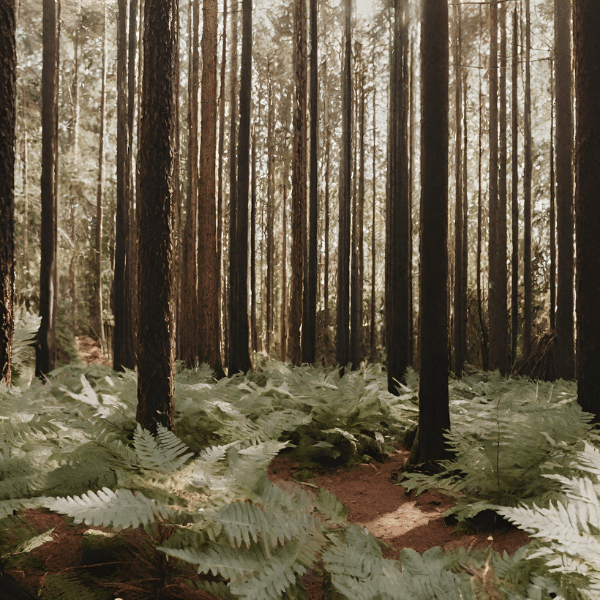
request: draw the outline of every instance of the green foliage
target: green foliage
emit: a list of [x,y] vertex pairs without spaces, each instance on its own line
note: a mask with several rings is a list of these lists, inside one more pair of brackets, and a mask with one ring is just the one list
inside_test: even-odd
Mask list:
[[447,511],[445,515],[454,514],[459,520],[470,519],[483,510],[493,509],[497,506],[517,506],[520,502],[546,504],[550,499],[561,496],[557,480],[544,476],[551,474],[566,475],[583,439],[597,439],[597,434],[589,423],[591,415],[583,413],[576,401],[575,384],[560,381],[553,384],[520,380],[505,380],[496,375],[485,376],[475,374],[450,383],[452,429],[446,436],[454,454],[454,459],[442,462],[442,472],[433,476],[416,473],[407,474],[400,483],[407,489],[415,489],[419,492],[428,488],[437,488],[456,500],[457,505]]
[[[587,442],[584,448],[571,463],[571,469],[579,472],[578,476],[548,475],[551,479],[560,483],[565,499],[551,504],[546,508],[535,505],[499,509],[500,513],[525,531],[538,542],[529,558],[543,558],[551,573],[562,576],[562,585],[568,589],[583,594],[589,598],[598,598],[600,592],[600,451]],[[569,594],[569,597],[575,598],[580,596]]]

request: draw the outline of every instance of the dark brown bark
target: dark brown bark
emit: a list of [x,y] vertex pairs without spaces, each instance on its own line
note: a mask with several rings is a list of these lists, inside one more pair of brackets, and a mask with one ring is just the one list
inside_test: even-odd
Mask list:
[[133,345],[133,328],[131,304],[130,282],[131,269],[129,263],[131,259],[129,240],[132,234],[130,219],[130,173],[128,158],[129,139],[131,134],[128,124],[127,83],[127,0],[119,0],[117,7],[117,177],[117,198],[114,288],[114,336],[113,365],[115,370],[133,369],[135,365],[135,349]]
[[555,164],[554,157],[555,153],[554,132],[554,111],[555,99],[554,76],[554,66],[552,63],[551,68],[550,96],[551,94],[550,135],[550,196],[549,219],[549,227],[550,233],[549,238],[550,270],[549,278],[550,296],[550,330],[555,332],[556,324],[556,209],[555,186]]
[[56,50],[57,23],[55,0],[43,0],[43,52],[42,75],[42,162],[41,185],[41,248],[40,271],[40,309],[41,323],[37,334],[36,357],[36,375],[43,376],[54,369],[56,362],[56,295],[57,243],[56,228],[57,204],[55,178],[56,174],[55,162],[57,99],[56,73],[57,69]]
[[177,2],[165,2],[161,0],[146,0],[144,15],[144,52],[139,159],[141,202],[139,216],[139,310],[140,324],[138,338],[138,403],[136,419],[145,429],[155,432],[158,423],[173,430],[174,400],[174,361],[172,295],[172,191],[174,112],[174,65],[176,45],[174,32],[171,26],[172,20],[177,18]]
[[349,303],[350,288],[349,284],[350,274],[350,230],[351,196],[352,134],[352,75],[351,71],[352,51],[351,21],[352,17],[352,0],[344,0],[344,31],[342,69],[342,128],[339,200],[339,226],[337,300],[337,320],[336,359],[339,365],[343,368],[347,365],[350,359],[349,328],[350,324]]
[[573,297],[574,266],[573,243],[573,186],[572,163],[573,123],[571,95],[572,82],[570,41],[571,0],[556,0],[555,6],[556,64],[556,187],[557,223],[557,249],[558,253],[556,330],[557,338],[556,354],[557,376],[566,380],[574,379],[575,375],[574,322],[573,315],[574,302]]
[[600,116],[597,103],[600,96],[600,73],[598,69],[600,62],[600,12],[595,0],[573,0],[576,113],[576,183],[577,292],[577,320],[578,358],[577,365],[578,401],[583,409],[594,414],[594,420],[598,422],[600,415],[600,313],[597,306],[600,295],[600,278],[598,272],[600,261],[600,203],[599,199],[600,181],[600,137],[597,133],[600,127]]
[[15,256],[14,235],[14,201],[17,81],[16,24],[16,0],[1,0],[0,5],[0,96],[2,100],[0,104],[0,213],[0,269],[0,380],[11,385],[11,368],[14,321],[13,308]]
[[[488,301],[490,342],[489,349],[489,369],[498,369],[502,374],[506,374],[507,362],[507,306],[506,229],[506,49],[505,4],[500,6],[502,44],[503,56],[501,67],[500,94],[498,90],[498,2],[494,1],[490,7],[490,102],[489,143],[490,151],[489,188],[490,192],[489,203],[489,268]],[[498,110],[500,104],[500,124],[498,118]],[[500,140],[497,126],[500,125]]]
[[273,83],[271,73],[271,62],[269,61],[267,67],[267,108],[268,112],[267,119],[267,227],[267,253],[266,296],[265,300],[266,308],[266,355],[270,356],[273,339],[274,317],[273,295],[274,279],[274,225],[275,217],[274,184],[275,171],[274,166],[274,121]]
[[409,220],[408,119],[408,30],[406,10],[406,3],[396,0],[394,13],[393,38],[393,47],[391,61],[390,122],[387,213],[386,218],[386,338],[388,378],[388,390],[392,393],[398,393],[397,382],[403,382],[409,362],[409,265]]
[[518,190],[518,80],[519,47],[517,10],[513,11],[512,68],[512,104],[511,108],[512,136],[512,187],[511,191],[512,235],[512,262],[511,285],[511,355],[513,366],[517,358],[519,310],[518,297],[519,273],[519,213]]
[[235,236],[230,239],[231,284],[232,308],[230,319],[229,375],[248,371],[252,368],[249,352],[248,293],[248,219],[250,160],[249,159],[250,141],[252,66],[252,0],[242,0],[242,39],[240,93],[239,105],[240,113],[238,148],[237,190],[235,224]]
[[198,268],[199,251],[198,246],[198,229],[200,221],[198,210],[198,102],[199,80],[199,35],[200,13],[198,0],[194,0],[190,4],[190,14],[193,14],[188,95],[188,154],[187,161],[188,184],[186,202],[186,218],[183,235],[180,311],[178,322],[185,325],[178,329],[179,345],[178,357],[191,369],[197,364],[199,348],[198,339],[200,324],[198,290],[199,273]]
[[376,104],[376,99],[377,89],[375,84],[376,78],[376,45],[374,39],[372,59],[373,94],[372,98],[373,132],[372,167],[372,220],[371,243],[371,288],[370,311],[370,328],[369,351],[369,360],[374,363],[377,357],[376,336],[376,270],[377,253],[376,248],[376,222],[377,200],[377,131]]
[[[229,147],[229,223],[228,256],[229,285],[227,301],[228,310],[226,331],[227,335],[226,357],[228,368],[230,368],[230,352],[234,342],[234,333],[232,329],[233,298],[232,289],[234,277],[234,264],[233,247],[235,243],[237,215],[237,155],[238,133],[238,101],[237,97],[238,85],[238,53],[237,49],[238,43],[239,0],[231,0],[231,31],[230,84],[230,124]],[[234,374],[229,370],[229,377]]]
[[217,254],[216,207],[216,188],[215,169],[216,165],[217,87],[217,0],[203,0],[203,26],[202,49],[203,68],[202,77],[200,170],[198,200],[198,264],[202,270],[198,285],[198,313],[199,329],[197,338],[199,362],[207,362],[219,378],[224,374],[221,362],[219,308],[220,303],[218,282],[220,277],[220,267]]
[[291,278],[288,347],[288,355],[293,364],[300,365],[302,361],[301,338],[301,329],[303,310],[305,244],[306,236],[306,177],[307,155],[307,76],[306,0],[295,0],[294,9],[294,66],[295,80],[293,141],[292,152],[292,217]]
[[[252,352],[256,352],[258,348],[257,319],[256,278],[256,229],[257,225],[256,216],[257,205],[256,188],[256,125],[252,127],[251,144],[251,181],[250,204],[250,290],[250,347]],[[260,103],[258,106],[258,121],[260,121]]]
[[411,458],[417,463],[429,463],[446,457],[447,452],[443,433],[450,428],[448,389],[448,357],[447,353],[448,327],[446,306],[447,286],[448,172],[448,81],[449,59],[448,36],[448,0],[424,0],[422,7],[421,71],[422,75],[421,114],[421,179],[422,183],[421,262],[421,349],[420,396],[418,447]]
[[317,287],[317,267],[318,263],[317,252],[318,204],[318,123],[319,119],[318,108],[318,47],[317,6],[318,0],[310,0],[310,154],[310,180],[308,226],[308,251],[307,278],[305,282],[303,321],[302,328],[302,362],[310,364],[315,363],[316,335]]
[[531,67],[530,60],[531,38],[530,7],[530,0],[525,0],[525,96],[524,119],[524,243],[523,247],[524,275],[524,312],[523,335],[523,359],[527,358],[531,351],[532,327],[532,280],[531,265],[532,249],[531,245],[532,213],[531,203],[532,183],[532,146],[531,123]]

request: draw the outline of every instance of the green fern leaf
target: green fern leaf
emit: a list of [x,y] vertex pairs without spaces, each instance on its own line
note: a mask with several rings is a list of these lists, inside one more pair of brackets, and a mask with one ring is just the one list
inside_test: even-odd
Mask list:
[[76,524],[83,523],[95,526],[112,526],[118,529],[137,526],[154,522],[158,518],[168,518],[169,510],[155,501],[147,498],[141,493],[119,488],[114,492],[107,487],[95,493],[90,491],[79,497],[73,497],[49,499],[45,506],[53,511],[73,517]]
[[194,453],[185,453],[188,449],[186,445],[182,442],[171,432],[159,424],[157,428],[157,439],[148,431],[144,430],[138,425],[134,437],[134,444],[141,468],[168,473],[173,473],[179,469]]

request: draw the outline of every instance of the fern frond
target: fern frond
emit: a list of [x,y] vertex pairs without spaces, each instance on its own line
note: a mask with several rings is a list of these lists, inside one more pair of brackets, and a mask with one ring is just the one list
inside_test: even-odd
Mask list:
[[45,506],[53,511],[73,517],[76,524],[82,523],[95,526],[112,526],[118,529],[137,526],[154,522],[158,518],[168,518],[169,510],[155,501],[147,498],[140,492],[134,493],[125,489],[118,489],[114,492],[107,487],[95,493],[91,490],[79,497],[73,497],[49,499]]
[[139,423],[134,436],[134,444],[137,455],[139,459],[139,463],[142,468],[167,473],[172,473],[179,469],[194,454],[186,452],[189,448],[171,432],[159,424],[157,430],[157,440],[149,431],[142,429]]

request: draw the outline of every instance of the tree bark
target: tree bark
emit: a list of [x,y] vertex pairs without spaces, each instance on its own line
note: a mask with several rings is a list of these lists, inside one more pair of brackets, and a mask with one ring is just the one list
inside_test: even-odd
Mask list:
[[524,135],[524,244],[523,248],[524,274],[524,313],[523,336],[523,358],[527,359],[531,351],[532,331],[532,285],[531,262],[532,251],[531,244],[532,214],[531,202],[532,182],[532,145],[531,122],[531,69],[530,60],[531,38],[530,7],[530,0],[525,0],[525,80]]
[[306,0],[295,0],[294,9],[294,65],[295,79],[292,175],[292,223],[291,278],[288,347],[288,354],[293,364],[300,365],[302,361],[301,338],[301,326],[303,317],[304,269],[306,230],[306,175],[307,153],[306,125],[307,115],[306,14]]
[[178,3],[161,0],[146,0],[144,16],[144,50],[139,159],[141,197],[139,219],[139,309],[140,323],[138,339],[138,403],[136,421],[145,428],[155,433],[158,423],[172,430],[174,410],[174,360],[172,298],[172,189],[174,114],[174,83],[175,37],[171,24],[177,17]]
[[267,263],[266,286],[266,338],[265,342],[267,355],[269,358],[273,341],[274,317],[273,297],[274,279],[274,223],[275,219],[274,184],[275,171],[274,166],[274,119],[273,82],[271,72],[271,64],[270,59],[267,65],[267,108],[268,112],[267,119]]
[[511,296],[511,354],[513,366],[517,359],[519,310],[518,297],[519,273],[519,213],[518,190],[518,80],[519,49],[518,38],[518,22],[516,8],[513,13],[512,66],[512,105],[511,109],[512,133],[512,187],[511,191],[512,215],[512,251]]
[[305,283],[304,304],[302,331],[302,362],[310,364],[315,363],[316,339],[317,285],[317,274],[318,260],[317,256],[318,202],[318,123],[319,119],[318,108],[318,26],[317,19],[318,13],[317,0],[310,0],[310,41],[311,45],[310,56],[310,182],[309,199],[308,252],[307,279]]
[[229,376],[248,371],[252,368],[249,352],[248,293],[248,216],[250,163],[249,159],[250,141],[252,66],[252,0],[242,0],[242,42],[240,92],[240,114],[238,154],[237,191],[235,222],[235,235],[230,241],[230,248],[232,269],[231,286],[232,308],[230,323]]
[[0,380],[11,385],[11,369],[14,320],[13,307],[15,259],[14,232],[14,201],[17,81],[16,26],[16,0],[1,0],[0,5],[0,96],[2,100],[0,104],[0,214],[0,270]]
[[448,194],[448,81],[449,59],[448,36],[448,0],[424,0],[422,8],[421,71],[422,75],[421,112],[421,179],[422,183],[421,262],[421,355],[419,427],[417,447],[411,458],[414,463],[431,463],[448,456],[443,433],[450,428],[448,385],[448,323],[446,307],[448,268],[447,264]]
[[41,197],[41,232],[40,287],[40,309],[41,323],[37,334],[36,357],[36,375],[41,377],[54,369],[56,362],[56,289],[57,249],[56,228],[57,206],[55,179],[56,174],[55,163],[57,90],[56,79],[57,62],[56,57],[56,40],[57,32],[55,0],[43,0],[43,47],[42,80],[42,150]]
[[571,69],[571,35],[570,31],[571,15],[571,0],[556,0],[555,6],[556,80],[556,183],[558,266],[557,277],[557,310],[556,317],[557,351],[556,360],[558,377],[569,381],[575,377],[575,361],[573,309],[574,305],[573,294],[574,266],[573,243],[573,186],[572,163],[573,123],[571,95],[572,82]]
[[373,124],[372,176],[372,220],[371,243],[371,288],[370,311],[370,328],[369,351],[369,360],[375,363],[377,356],[376,337],[376,274],[375,276],[377,258],[376,243],[377,179],[377,127],[376,104],[376,46],[374,38],[372,59],[373,93],[372,102]]
[[350,359],[349,329],[350,323],[349,305],[350,251],[351,179],[352,151],[352,77],[351,69],[352,53],[352,32],[351,28],[352,10],[352,0],[344,0],[344,26],[342,82],[342,129],[339,198],[339,226],[337,300],[337,325],[336,358],[339,365],[343,368],[347,365]]
[[203,0],[203,29],[202,48],[203,70],[202,74],[200,172],[198,198],[198,264],[203,269],[198,284],[198,313],[199,329],[197,338],[199,362],[208,363],[219,379],[224,375],[221,362],[219,308],[220,303],[219,290],[220,267],[217,254],[217,222],[215,169],[216,165],[217,87],[217,0]]
[[600,313],[597,300],[600,296],[600,278],[598,272],[600,261],[600,203],[599,199],[600,181],[600,138],[597,134],[600,127],[600,115],[597,104],[600,93],[600,73],[598,69],[600,62],[600,14],[597,3],[593,0],[573,0],[576,111],[576,184],[577,292],[577,323],[578,357],[577,365],[578,401],[584,410],[592,413],[597,423],[600,418]]

